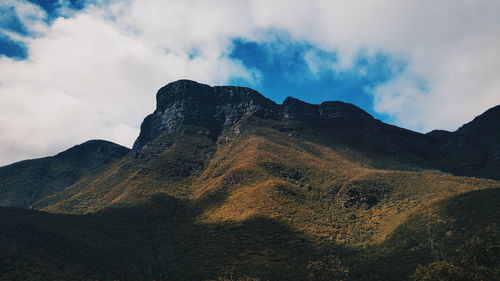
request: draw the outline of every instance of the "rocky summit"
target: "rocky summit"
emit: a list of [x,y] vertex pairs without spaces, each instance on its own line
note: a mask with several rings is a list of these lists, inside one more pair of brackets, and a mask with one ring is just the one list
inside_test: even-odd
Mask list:
[[181,80],[168,84],[159,90],[156,97],[157,105],[156,109],[151,115],[147,116],[141,126],[141,132],[133,147],[134,150],[139,150],[163,132],[174,132],[182,129],[184,125],[198,126],[205,133],[215,138],[223,131],[244,117],[251,115],[266,118],[278,118],[279,112],[279,106],[252,89],[240,87],[213,87],[188,80]]
[[[144,119],[139,136],[131,149],[105,141],[93,140],[71,148],[54,156],[23,161],[0,168],[0,280],[289,280],[385,280],[499,280],[500,215],[500,106],[492,108],[454,132],[438,130],[423,134],[381,122],[355,105],[338,101],[310,104],[291,97],[279,105],[250,88],[227,86],[210,86],[187,80],[180,80],[167,84],[156,93],[156,110]],[[445,279],[424,279],[437,274]]]
[[268,99],[256,91],[246,87],[220,86],[213,87],[188,80],[179,80],[165,86],[159,90],[156,97],[157,105],[156,109],[151,115],[147,116],[141,126],[141,132],[133,147],[134,150],[140,150],[151,141],[164,132],[174,132],[182,129],[184,125],[190,125],[202,128],[204,133],[216,138],[224,131],[245,117],[253,116],[261,118],[275,120],[288,119],[307,120],[347,118],[366,119],[373,119],[369,114],[354,105],[341,102],[325,102],[319,105],[314,105],[306,103],[291,97],[287,98],[281,106]]

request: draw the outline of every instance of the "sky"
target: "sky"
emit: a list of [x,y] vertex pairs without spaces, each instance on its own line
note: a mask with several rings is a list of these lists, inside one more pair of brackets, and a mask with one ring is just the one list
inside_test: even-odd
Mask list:
[[161,86],[178,79],[189,79],[212,85],[236,85],[254,88],[279,104],[289,95],[314,104],[329,100],[339,100],[355,104],[384,122],[424,133],[436,129],[454,130],[500,102],[500,0],[441,0],[437,1],[407,0],[181,0],[0,0],[0,166],[25,159],[51,155],[90,139],[105,139],[130,147],[137,136],[142,119],[154,110],[156,92]]

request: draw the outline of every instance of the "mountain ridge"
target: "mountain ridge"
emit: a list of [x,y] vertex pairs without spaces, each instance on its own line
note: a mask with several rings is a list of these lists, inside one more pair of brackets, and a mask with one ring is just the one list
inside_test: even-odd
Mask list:
[[35,202],[44,197],[57,192],[77,182],[85,174],[90,173],[104,168],[109,163],[126,155],[129,151],[129,149],[114,143],[102,140],[90,140],[70,148],[53,156],[36,159],[26,160],[14,163],[6,166],[0,167],[0,205],[6,206],[29,207]]
[[160,89],[156,94],[157,105],[154,112],[146,117],[141,126],[141,132],[133,147],[134,151],[138,149],[148,140],[155,137],[165,130],[173,130],[176,124],[181,123],[200,125],[212,130],[216,136],[225,127],[230,126],[246,115],[254,115],[269,119],[322,119],[345,118],[361,118],[374,119],[370,115],[358,107],[354,105],[337,101],[329,102],[324,102],[318,105],[310,104],[291,97],[286,98],[281,105],[276,103],[254,90],[246,87],[224,86],[210,86],[189,80],[179,80],[168,84]]

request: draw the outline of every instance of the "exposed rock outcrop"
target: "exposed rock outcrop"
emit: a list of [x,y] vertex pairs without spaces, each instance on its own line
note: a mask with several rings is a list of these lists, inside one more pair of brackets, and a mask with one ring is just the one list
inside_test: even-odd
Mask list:
[[176,132],[185,129],[184,125],[197,126],[200,131],[213,137],[217,136],[223,131],[246,116],[255,116],[267,119],[294,119],[303,120],[348,118],[359,119],[374,119],[370,115],[361,109],[351,104],[340,102],[325,102],[319,105],[314,105],[289,97],[280,106],[251,88],[229,86],[217,86],[213,87],[188,80],[180,80],[168,84],[160,89],[157,94],[157,108],[153,113],[146,117],[141,126],[141,132],[133,147],[134,151],[140,151],[148,143],[164,132]]

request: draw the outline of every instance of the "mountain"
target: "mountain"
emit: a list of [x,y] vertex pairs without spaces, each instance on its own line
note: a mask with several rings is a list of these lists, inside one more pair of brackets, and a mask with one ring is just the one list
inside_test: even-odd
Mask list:
[[[0,210],[0,255],[0,279],[43,280],[206,280],[224,276],[252,276],[267,280],[308,280],[308,263],[335,254],[350,271],[349,280],[407,280],[419,264],[424,265],[435,260],[457,261],[466,257],[474,258],[484,274],[493,274],[499,268],[475,259],[477,255],[466,250],[476,249],[477,241],[496,241],[500,233],[498,200],[500,188],[498,157],[499,118],[497,106],[454,132],[437,131],[421,134],[383,123],[354,105],[336,101],[314,105],[289,97],[280,106],[250,88],[226,86],[214,87],[187,80],[178,80],[160,89],[156,95],[157,107],[142,123],[140,133],[131,151],[106,142],[107,149],[70,153],[76,157],[62,161],[58,155],[51,158],[53,170],[59,172],[59,167],[79,171],[78,176],[66,181],[62,173],[47,172],[45,176],[36,175],[43,159],[17,163],[0,169],[9,169],[0,178],[1,205]],[[14,208],[32,205],[35,210]],[[499,243],[487,242],[487,249]],[[31,196],[33,190],[40,190],[36,197]]]
[[444,131],[433,131],[427,134],[435,138],[439,143],[439,153],[450,159],[450,166],[446,169],[453,173],[461,175],[496,179],[500,179],[500,106],[496,106],[488,110],[470,122],[464,125],[456,131],[452,133]]
[[40,199],[60,191],[69,186],[77,182],[86,175],[99,172],[105,169],[108,164],[124,156],[128,153],[129,149],[107,141],[97,140],[91,140],[71,148],[54,156],[38,159],[23,161],[6,166],[0,168],[0,205],[6,206],[23,207],[28,207]]

